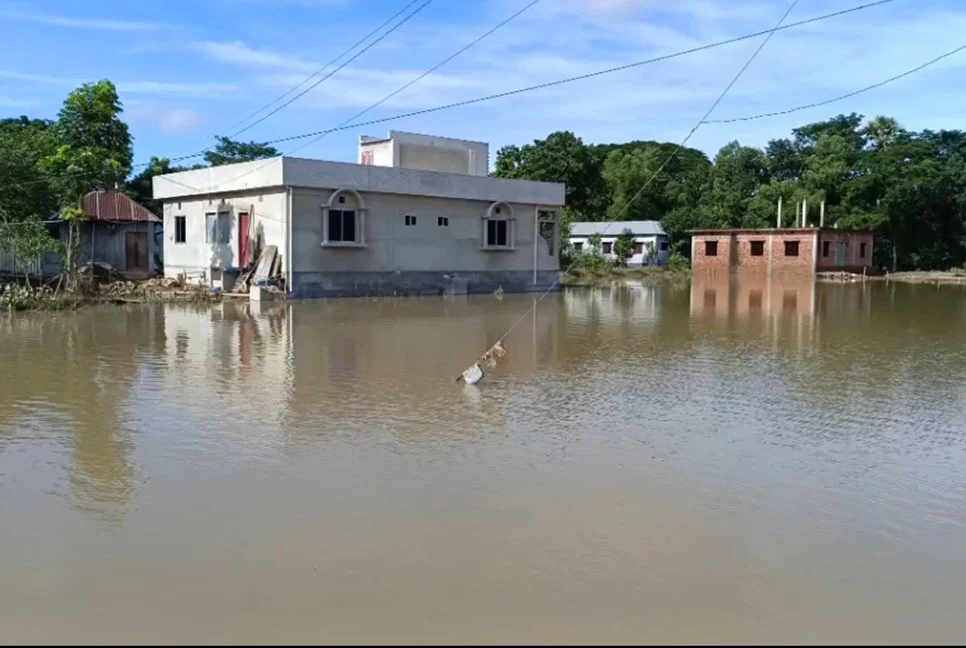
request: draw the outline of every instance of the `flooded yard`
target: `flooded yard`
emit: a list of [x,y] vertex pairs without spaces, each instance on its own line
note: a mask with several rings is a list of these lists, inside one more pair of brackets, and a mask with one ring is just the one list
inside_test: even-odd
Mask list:
[[[534,304],[535,296],[358,300],[279,304],[153,305],[0,316],[0,642],[15,642],[708,642],[954,642],[966,635],[966,327],[966,289],[956,286],[742,282],[696,277],[691,285],[571,289]],[[478,387],[458,385],[452,379],[524,314],[507,341],[508,356]]]

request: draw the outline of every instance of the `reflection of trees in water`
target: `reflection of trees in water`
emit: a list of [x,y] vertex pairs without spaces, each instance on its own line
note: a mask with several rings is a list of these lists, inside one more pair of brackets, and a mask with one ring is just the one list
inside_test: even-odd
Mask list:
[[0,372],[0,426],[14,428],[26,419],[44,417],[54,409],[67,429],[57,429],[57,425],[45,425],[48,434],[71,447],[70,483],[72,504],[105,519],[119,520],[136,487],[136,471],[132,457],[134,441],[124,418],[131,389],[141,370],[141,355],[153,352],[160,342],[158,320],[161,315],[157,306],[137,309],[86,310],[68,314],[35,314],[5,323],[8,329],[0,338],[0,355],[11,370]]

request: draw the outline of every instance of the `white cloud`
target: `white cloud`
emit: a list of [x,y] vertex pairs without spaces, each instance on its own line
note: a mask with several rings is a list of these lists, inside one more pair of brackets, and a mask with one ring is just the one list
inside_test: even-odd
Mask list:
[[229,42],[215,42],[208,41],[195,43],[194,47],[213,59],[242,66],[263,67],[277,67],[292,70],[314,71],[321,66],[305,61],[297,57],[282,54],[265,49],[254,49],[239,41]]
[[187,109],[165,110],[159,117],[159,125],[162,131],[173,133],[180,133],[189,132],[197,129],[201,123],[201,117],[197,112]]
[[189,97],[224,98],[231,94],[239,91],[239,86],[232,84],[220,83],[198,82],[174,83],[145,80],[143,81],[121,81],[116,84],[120,93],[152,95],[167,95]]
[[163,132],[173,134],[179,134],[194,131],[201,125],[202,119],[200,115],[193,110],[185,108],[168,108],[152,102],[145,102],[134,100],[129,107],[130,118],[133,123],[153,125]]
[[109,19],[103,19],[84,17],[78,17],[20,11],[8,9],[0,9],[0,17],[27,22],[31,22],[55,26],[98,30],[121,31],[153,31],[165,26],[157,23]]

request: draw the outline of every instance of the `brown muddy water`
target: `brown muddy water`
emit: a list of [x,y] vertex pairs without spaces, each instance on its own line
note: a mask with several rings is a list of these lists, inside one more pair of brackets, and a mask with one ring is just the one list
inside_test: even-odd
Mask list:
[[0,317],[0,642],[18,642],[814,642],[955,642],[966,635],[966,290],[956,287],[885,285],[739,284],[698,278],[690,288],[656,286],[573,290],[546,298],[508,337],[509,357],[477,388],[456,385],[451,379],[534,303],[531,296],[298,303],[264,307],[155,305]]

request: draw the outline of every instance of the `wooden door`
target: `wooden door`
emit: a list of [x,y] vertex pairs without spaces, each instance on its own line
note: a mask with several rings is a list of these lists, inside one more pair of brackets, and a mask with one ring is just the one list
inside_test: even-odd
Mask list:
[[239,244],[239,267],[243,268],[247,266],[250,261],[249,255],[250,253],[250,214],[242,211],[239,215],[239,234],[238,238]]
[[148,236],[146,232],[126,232],[126,270],[148,272]]

